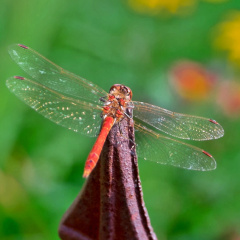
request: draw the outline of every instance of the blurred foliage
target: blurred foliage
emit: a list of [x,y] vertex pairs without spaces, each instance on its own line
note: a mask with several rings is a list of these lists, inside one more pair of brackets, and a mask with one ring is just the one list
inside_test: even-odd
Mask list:
[[[174,111],[209,117],[221,123],[225,130],[224,138],[214,141],[193,143],[214,155],[218,165],[217,170],[210,172],[197,172],[158,165],[138,159],[145,201],[153,227],[159,239],[185,240],[190,239],[239,239],[240,235],[240,150],[239,146],[240,126],[239,122],[240,114],[239,85],[239,61],[240,5],[238,0],[213,1],[187,0],[182,1],[144,0],[105,0],[101,1],[31,0],[0,0],[0,48],[1,58],[0,69],[1,73],[0,94],[0,239],[7,240],[48,240],[59,239],[57,235],[58,225],[62,216],[78,194],[84,182],[82,175],[85,160],[93,144],[94,140],[62,128],[45,119],[29,108],[6,89],[5,81],[9,76],[16,75],[26,76],[10,58],[7,52],[7,46],[13,43],[20,43],[30,46],[62,67],[88,79],[106,90],[116,83],[126,84],[132,89],[134,99],[151,103]],[[175,75],[172,80],[174,65],[182,61],[195,64],[217,77],[212,88],[205,88],[204,99],[187,96],[183,86],[188,86],[181,76],[188,76],[188,81],[192,84],[188,74]],[[210,80],[208,76],[194,72],[191,76],[201,77],[201,82]],[[192,89],[199,95],[198,88],[194,85]],[[177,82],[181,84],[179,89]]]

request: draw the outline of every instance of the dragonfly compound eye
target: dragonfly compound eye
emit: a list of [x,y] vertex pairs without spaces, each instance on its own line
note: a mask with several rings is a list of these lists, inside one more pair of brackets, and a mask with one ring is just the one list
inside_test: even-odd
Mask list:
[[130,88],[125,86],[124,87],[126,88],[127,94],[130,98],[131,101],[132,98],[132,92]]
[[115,90],[120,91],[121,88],[121,84],[115,84],[110,88],[109,93],[110,93],[117,91]]

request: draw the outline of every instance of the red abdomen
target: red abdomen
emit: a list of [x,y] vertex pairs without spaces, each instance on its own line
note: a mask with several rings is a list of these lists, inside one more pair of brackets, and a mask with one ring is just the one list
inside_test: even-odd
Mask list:
[[114,119],[111,117],[106,117],[102,125],[102,127],[99,135],[90,153],[89,154],[85,164],[84,172],[83,177],[86,178],[87,178],[96,165],[98,161],[100,155],[104,144],[108,135],[108,134],[112,127],[114,123]]

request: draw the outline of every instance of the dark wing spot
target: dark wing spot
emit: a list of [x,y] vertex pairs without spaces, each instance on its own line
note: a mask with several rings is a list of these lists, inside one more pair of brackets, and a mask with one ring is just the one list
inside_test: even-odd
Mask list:
[[209,153],[203,150],[202,152],[209,157],[212,158],[212,155]]
[[209,121],[215,124],[218,124],[218,122],[212,119],[209,119]]
[[25,49],[28,49],[28,47],[22,44],[19,44],[17,45]]
[[15,79],[25,80],[25,78],[20,76],[14,76]]

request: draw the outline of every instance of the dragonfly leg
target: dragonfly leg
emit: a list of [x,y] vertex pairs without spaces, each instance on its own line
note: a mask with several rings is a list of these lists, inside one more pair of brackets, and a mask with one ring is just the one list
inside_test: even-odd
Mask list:
[[101,96],[99,100],[103,102],[106,102],[106,96],[102,97]]

